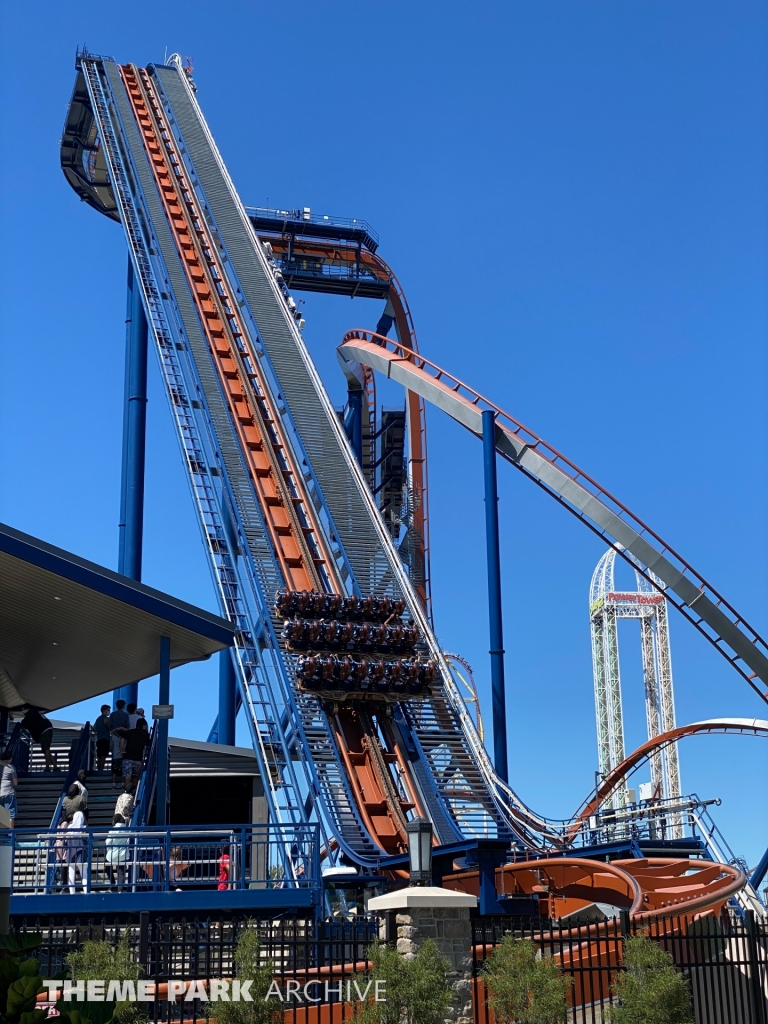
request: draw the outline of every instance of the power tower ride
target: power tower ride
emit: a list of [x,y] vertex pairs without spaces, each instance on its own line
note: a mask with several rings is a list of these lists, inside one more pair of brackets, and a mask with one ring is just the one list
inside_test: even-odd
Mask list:
[[[590,589],[590,614],[599,768],[603,778],[625,759],[625,749],[618,639],[618,619],[634,619],[639,620],[645,696],[646,721],[649,740],[675,727],[675,715],[667,604],[666,598],[635,565],[637,592],[617,591],[614,586],[615,550],[611,549],[602,556],[593,574]],[[680,797],[681,790],[677,743],[656,750],[651,758],[651,800],[661,800]],[[609,807],[623,807],[630,803],[626,784],[622,783],[610,797]]]

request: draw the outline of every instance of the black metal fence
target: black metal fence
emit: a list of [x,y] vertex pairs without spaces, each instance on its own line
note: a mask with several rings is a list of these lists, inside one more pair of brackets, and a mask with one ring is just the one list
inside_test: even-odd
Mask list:
[[[276,985],[275,1009],[285,1012],[288,1024],[341,1024],[355,1014],[355,1004],[363,993],[367,950],[377,936],[384,938],[378,917],[318,919],[292,915],[252,920],[243,915],[211,915],[208,919],[143,915],[138,920],[49,918],[17,920],[16,932],[39,932],[42,942],[38,954],[42,976],[51,978],[66,969],[66,957],[88,939],[115,943],[125,934],[146,979],[158,984],[158,998],[145,1008],[154,1022],[192,1021],[215,1015],[215,1004],[168,993],[168,982],[234,978],[234,954],[239,936],[249,924],[258,931],[262,961],[269,964]],[[553,956],[571,982],[568,1024],[605,1024],[614,996],[615,978],[622,967],[625,936],[645,932],[667,951],[689,984],[696,1024],[768,1024],[768,923],[749,914],[744,917],[653,919],[635,924],[626,917],[569,927],[541,919],[479,918],[472,921],[472,963],[474,979],[474,1024],[493,1024],[482,978],[482,968],[489,955],[505,935],[531,939],[544,956]]]
[[669,953],[689,985],[696,1024],[768,1024],[768,923],[748,913],[744,918],[658,919],[630,923],[627,916],[587,925],[569,927],[539,919],[511,924],[509,918],[486,918],[473,921],[474,1024],[493,1024],[481,973],[485,961],[506,934],[532,940],[544,956],[554,956],[564,974],[571,979],[568,1021],[581,1024],[605,1024],[608,1008],[615,1003],[614,986],[617,973],[622,967],[625,936],[645,933]]
[[[153,1021],[198,1021],[206,1016],[206,1005],[199,998],[169,997],[168,982],[231,978],[236,976],[234,956],[239,936],[247,926],[258,931],[262,963],[269,964],[276,987],[271,998],[277,1010],[287,1011],[297,1024],[339,1024],[353,1014],[354,1004],[364,989],[360,976],[367,968],[366,952],[379,934],[380,919],[362,915],[356,918],[320,920],[289,915],[267,919],[217,915],[208,918],[156,917],[141,913],[138,922],[94,917],[80,920],[50,918],[24,919],[17,922],[15,932],[38,933],[43,940],[36,954],[43,978],[54,978],[66,969],[66,958],[87,940],[117,943],[125,934],[142,971],[142,977],[157,984],[157,998],[145,1008]],[[215,1004],[210,1005],[209,1015],[215,1017]]]

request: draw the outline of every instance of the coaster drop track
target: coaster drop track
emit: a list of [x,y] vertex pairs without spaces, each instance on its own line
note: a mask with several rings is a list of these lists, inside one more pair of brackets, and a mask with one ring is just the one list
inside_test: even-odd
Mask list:
[[[517,838],[523,846],[542,845],[532,821],[510,809],[430,626],[427,588],[418,591],[411,582],[303,342],[289,302],[248,219],[199,108],[190,83],[178,65],[138,67],[83,53],[62,143],[62,164],[73,187],[92,205],[124,226],[134,272],[158,354],[223,612],[237,625],[236,652],[241,695],[265,787],[271,822],[319,821],[327,859],[340,857],[376,872],[403,861],[408,818],[419,813],[432,817],[439,845],[475,837]],[[282,592],[388,600],[411,615],[417,637],[412,664],[434,664],[438,676],[428,691],[414,696],[371,693],[367,700],[307,692],[274,598]],[[394,312],[399,336],[414,337],[403,297]],[[423,452],[423,401],[416,395],[411,414]],[[425,501],[416,528],[426,537]],[[415,487],[424,489],[416,468]]]
[[[408,817],[418,813],[431,817],[440,846],[475,837],[515,840],[520,850],[562,847],[563,829],[533,812],[496,775],[430,625],[428,579],[411,581],[296,325],[296,320],[213,141],[188,79],[176,63],[144,69],[83,53],[62,143],[62,165],[80,196],[124,227],[135,276],[157,350],[221,607],[236,625],[236,653],[241,695],[264,783],[271,822],[319,821],[326,855],[378,871],[401,863]],[[427,555],[425,401],[433,402],[479,436],[481,408],[495,408],[497,450],[609,542],[626,549],[664,585],[667,594],[761,695],[756,679],[768,684],[765,643],[690,566],[615,499],[532,432],[418,354],[407,304],[390,270],[377,256],[373,269],[394,288],[391,310],[399,341],[361,330],[347,335],[341,354],[402,383],[407,388],[413,482],[422,497],[415,524]],[[433,660],[438,676],[429,693],[417,698],[356,700],[318,698],[299,683],[296,652],[285,641],[274,595],[287,592],[403,601],[418,630],[417,658]]]

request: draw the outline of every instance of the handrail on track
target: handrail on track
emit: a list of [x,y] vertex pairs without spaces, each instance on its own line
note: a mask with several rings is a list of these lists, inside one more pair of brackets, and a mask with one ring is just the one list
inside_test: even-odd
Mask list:
[[612,494],[541,437],[478,392],[431,361],[374,332],[358,329],[346,333],[339,352],[379,371],[425,397],[477,436],[481,435],[481,411],[488,408],[497,414],[496,447],[498,452],[572,512],[628,560],[625,549],[641,563],[632,563],[655,589],[660,590],[723,655],[767,704],[768,696],[754,681],[759,679],[768,686],[768,644],[725,599],[682,556]]

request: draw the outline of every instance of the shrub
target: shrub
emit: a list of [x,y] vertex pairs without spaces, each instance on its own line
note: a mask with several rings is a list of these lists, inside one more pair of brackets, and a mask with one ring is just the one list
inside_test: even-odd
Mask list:
[[624,970],[618,973],[613,991],[619,1000],[619,1005],[611,1008],[610,1017],[611,1024],[692,1024],[691,998],[686,980],[677,972],[672,957],[646,935],[625,938],[624,949]]
[[127,932],[123,932],[116,946],[106,941],[87,941],[82,944],[81,951],[69,954],[65,961],[71,972],[73,981],[103,980],[136,981],[140,977],[141,969],[134,959],[129,945]]
[[[134,959],[128,940],[128,935],[124,931],[116,946],[105,940],[84,942],[80,951],[69,954],[65,961],[70,970],[73,981],[103,980],[108,981],[137,981],[142,972],[140,966]],[[133,1004],[127,1001],[117,1003],[113,1001],[93,1002],[72,1000],[67,1002],[60,999],[57,1006],[64,1020],[68,1018],[71,1024],[105,1024],[113,1020],[122,1024],[141,1024],[146,1021],[146,1010],[142,1004]]]
[[[371,966],[365,978],[373,983],[368,999],[357,1009],[355,1016],[357,1024],[442,1024],[452,1001],[452,995],[447,986],[446,976],[451,964],[441,955],[433,940],[427,940],[421,946],[413,959],[407,960],[393,949],[378,941],[367,951]],[[386,983],[381,989],[382,1002],[375,1002],[376,981]]]
[[540,957],[536,946],[531,940],[517,939],[507,934],[488,958],[483,968],[482,976],[489,994],[488,1001],[497,1024],[562,1024],[567,1015],[567,991],[571,980],[564,977],[551,957]]
[[277,1024],[283,1018],[283,1004],[279,1001],[266,998],[272,982],[273,972],[273,962],[262,958],[260,939],[252,921],[247,921],[245,929],[239,937],[234,956],[236,977],[241,981],[251,981],[250,993],[253,1001],[226,1002],[217,1001],[208,1012],[216,1018],[217,1024]]

